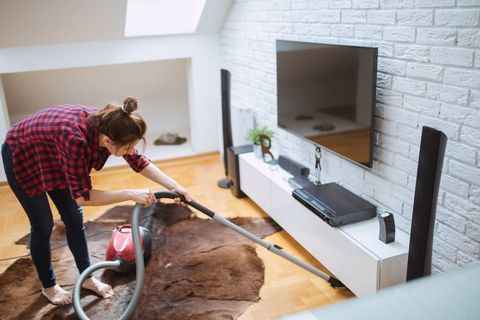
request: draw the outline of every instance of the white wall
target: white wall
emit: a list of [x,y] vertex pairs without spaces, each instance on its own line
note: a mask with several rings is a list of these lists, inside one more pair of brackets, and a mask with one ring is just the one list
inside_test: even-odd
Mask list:
[[[147,92],[143,96],[139,94],[141,86],[149,87],[152,82],[137,78],[139,89],[130,94],[140,96],[140,102],[155,105],[165,104],[170,107],[168,113],[150,109],[144,114],[148,119],[160,117],[167,122],[162,129],[168,130],[170,125],[177,127],[186,123],[175,123],[178,116],[187,113],[195,117],[188,117],[188,125],[194,129],[190,137],[190,144],[196,153],[220,150],[220,61],[219,55],[220,47],[218,34],[233,0],[206,0],[197,28],[194,33],[189,35],[145,37],[141,38],[124,38],[127,0],[95,0],[75,1],[53,0],[32,1],[28,0],[0,1],[0,139],[3,140],[10,125],[1,83],[1,79],[8,76],[14,73],[19,77],[20,73],[41,72],[47,73],[62,69],[102,67],[123,64],[183,59],[184,63],[186,83],[190,83],[185,95],[170,97],[150,96]],[[114,90],[106,97],[91,97],[86,93],[84,98],[70,91],[71,95],[62,99],[71,101],[75,95],[85,104],[101,105],[107,98],[117,100],[123,98]],[[14,118],[27,106],[39,106],[42,102],[27,100],[10,107]],[[60,103],[61,97],[56,96],[54,100],[43,96],[44,105]],[[169,90],[176,91],[167,83],[162,83],[158,90],[168,86]],[[117,80],[107,83],[113,87],[121,85]],[[5,180],[3,170],[0,170],[0,181]],[[169,81],[170,75],[162,75],[163,79]],[[29,85],[29,90],[38,90],[33,85]],[[198,1],[195,0],[195,8],[199,9]],[[83,86],[76,86],[80,91]],[[184,109],[188,103],[188,111]],[[172,83],[176,80],[173,76]]]
[[122,40],[77,43],[27,47],[0,48],[0,74],[29,71],[52,70],[69,68],[99,66],[138,62],[166,60],[174,59],[202,57],[207,58],[209,54],[218,52],[219,40],[217,34],[205,34],[201,35],[186,35],[155,37],[133,38]]
[[[299,0],[257,1],[243,0],[234,2],[222,32],[222,67],[232,72],[232,108],[251,108],[260,124],[274,129],[276,134],[273,144],[278,151],[308,166],[314,172],[314,146],[282,130],[277,128],[276,55],[275,43],[276,39],[379,47],[375,136],[376,140],[373,169],[367,170],[327,151],[322,152],[322,181],[336,181],[377,205],[380,212],[388,210],[394,213],[397,225],[409,233],[421,131],[422,126],[427,125],[440,129],[448,135],[448,142],[438,204],[433,263],[435,272],[442,272],[480,262],[480,80],[480,3],[475,0],[319,0],[315,1]],[[235,127],[234,140],[237,144],[242,143],[246,128]]]
[[101,107],[110,102],[117,102],[121,103],[126,96],[133,95],[139,97],[139,111],[147,121],[149,131],[153,130],[157,133],[189,127],[189,116],[187,82],[187,60],[183,59],[162,61],[134,63],[105,66],[16,73],[3,75],[4,89],[12,125],[27,116],[48,106],[63,104],[77,104]]
[[[127,0],[87,1],[75,2],[59,0],[48,0],[40,2],[33,2],[26,0],[0,2],[0,74],[78,68],[175,59],[189,59],[187,74],[190,82],[194,79],[201,82],[192,84],[188,91],[189,112],[196,115],[193,126],[199,133],[192,132],[190,141],[195,152],[206,152],[220,149],[219,128],[220,89],[219,84],[219,39],[218,35],[231,4],[232,0],[206,0],[197,29],[194,34],[187,35],[146,37],[142,38],[125,38],[124,34]],[[0,131],[2,139],[6,133]]]
[[0,5],[0,47],[35,46],[68,43],[112,40],[123,38],[127,0],[85,0],[81,1],[49,0],[36,1],[26,0],[1,0]]
[[219,81],[219,37],[214,34],[205,34],[203,35],[190,35],[180,36],[143,38],[114,41],[107,41],[46,46],[6,48],[0,49],[0,74],[47,70],[55,70],[69,68],[101,66],[152,61],[160,61],[176,59],[190,59],[193,66],[191,76],[200,83],[194,83],[188,91],[189,111],[191,116],[195,115],[195,124],[190,126],[199,133],[192,131],[191,141],[193,149],[198,153],[219,150],[219,138],[217,129],[220,124],[218,117],[213,116],[217,113],[219,106],[218,99],[220,90]]
[[[8,117],[8,113],[5,96],[4,93],[2,77],[0,75],[0,137],[4,137],[5,137],[7,131],[10,126],[9,118]],[[6,181],[6,177],[5,173],[3,169],[3,160],[0,166],[3,170],[0,170],[0,181]],[[0,143],[2,143],[3,145],[4,139],[2,138],[2,139]]]
[[[85,0],[81,1],[49,0],[36,1],[26,0],[1,0],[0,5],[0,48],[10,47],[47,45],[99,41],[119,40],[124,39],[126,35],[144,35],[167,34],[169,30],[158,31],[154,23],[170,28],[171,24],[166,25],[160,20],[165,20],[161,13],[155,10],[156,3],[161,10],[162,3],[167,3],[167,1],[150,0],[101,0]],[[192,8],[187,21],[186,16],[177,11],[169,14],[172,19],[177,22],[181,21],[189,24],[188,29],[180,25],[173,33],[218,33],[221,28],[233,0],[181,0],[186,4],[191,3]],[[139,15],[135,16],[135,12],[127,14],[127,1],[129,7],[146,5],[151,16]],[[170,0],[170,6],[180,6],[176,0]],[[137,18],[127,26],[126,20],[131,18]],[[132,28],[137,31],[133,34],[127,30]],[[195,24],[189,23],[188,20],[195,21]]]
[[[220,59],[219,51],[204,52],[195,59],[192,59],[189,67],[188,78],[189,101],[190,109],[190,127],[192,140],[197,142],[193,145],[194,151],[201,152],[216,150],[220,148],[219,128],[221,127],[219,111],[221,107],[220,102],[220,70],[218,63]],[[212,140],[212,136],[219,138]]]

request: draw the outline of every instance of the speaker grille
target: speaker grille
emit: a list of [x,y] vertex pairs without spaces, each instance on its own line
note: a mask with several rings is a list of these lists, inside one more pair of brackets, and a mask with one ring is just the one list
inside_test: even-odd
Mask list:
[[426,276],[431,274],[432,254],[432,249],[438,193],[442,170],[444,156],[447,139],[446,135],[442,132],[433,128],[423,126],[418,164],[412,218],[407,273],[407,281]]

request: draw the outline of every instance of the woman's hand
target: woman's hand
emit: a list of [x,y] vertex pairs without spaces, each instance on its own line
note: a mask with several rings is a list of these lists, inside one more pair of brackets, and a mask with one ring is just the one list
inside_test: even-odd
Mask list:
[[[154,182],[155,182],[162,186],[171,191],[176,192],[181,195],[185,198],[186,202],[190,202],[192,200],[187,191],[181,186],[173,179],[160,170],[154,163],[149,163],[140,173],[140,174]],[[185,205],[179,198],[175,199],[175,203]]]
[[156,202],[156,198],[154,194],[148,189],[132,189],[134,190],[129,190],[130,194],[130,199],[138,204],[140,204],[144,206],[144,207],[148,207],[155,203]]
[[[189,202],[192,200],[186,189],[185,189],[179,185],[177,185],[174,189],[170,190],[176,192],[181,195]],[[175,198],[174,200],[176,204],[180,204],[183,206],[187,205],[179,199],[181,198]]]

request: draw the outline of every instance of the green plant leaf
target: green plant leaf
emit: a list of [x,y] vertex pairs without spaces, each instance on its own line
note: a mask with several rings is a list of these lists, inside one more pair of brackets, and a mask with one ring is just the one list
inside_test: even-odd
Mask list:
[[245,138],[250,141],[254,144],[260,144],[259,135],[264,135],[270,138],[272,138],[274,134],[274,132],[266,127],[267,126],[262,127],[254,126],[254,127],[248,130]]

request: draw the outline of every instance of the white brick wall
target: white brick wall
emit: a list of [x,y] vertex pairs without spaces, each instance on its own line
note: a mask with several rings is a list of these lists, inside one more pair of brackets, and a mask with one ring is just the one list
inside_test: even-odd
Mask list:
[[[223,67],[232,72],[232,107],[250,107],[259,123],[275,130],[274,144],[277,152],[287,155],[314,169],[314,146],[276,127],[276,68],[275,39],[371,46],[379,47],[375,139],[374,164],[372,170],[366,170],[327,151],[322,152],[322,181],[336,181],[377,205],[379,209],[394,212],[398,226],[409,233],[416,177],[416,171],[422,125],[437,127],[448,135],[448,141],[439,196],[433,258],[435,271],[443,272],[480,262],[480,0],[288,0],[264,1],[236,0],[233,5],[222,34],[222,51]],[[243,143],[244,132],[234,132],[234,140]]]

